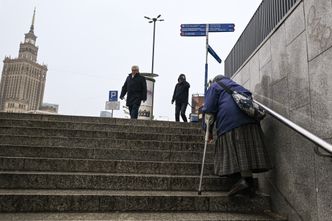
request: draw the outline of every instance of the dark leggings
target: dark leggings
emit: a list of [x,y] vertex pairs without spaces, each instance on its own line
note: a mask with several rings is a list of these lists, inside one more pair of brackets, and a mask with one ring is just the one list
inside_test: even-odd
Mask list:
[[187,106],[187,103],[176,103],[175,112],[175,118],[177,122],[181,121],[179,119],[180,112],[181,112],[181,116],[184,122],[187,122],[187,119],[185,114]]

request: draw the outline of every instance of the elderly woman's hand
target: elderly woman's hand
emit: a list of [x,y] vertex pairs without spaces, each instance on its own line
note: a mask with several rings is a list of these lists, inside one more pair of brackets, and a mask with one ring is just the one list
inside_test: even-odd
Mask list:
[[205,121],[206,125],[210,125],[209,126],[213,124],[214,120],[214,116],[215,115],[211,114],[206,113],[205,116]]
[[213,143],[213,133],[211,132],[209,133],[208,142],[209,144]]

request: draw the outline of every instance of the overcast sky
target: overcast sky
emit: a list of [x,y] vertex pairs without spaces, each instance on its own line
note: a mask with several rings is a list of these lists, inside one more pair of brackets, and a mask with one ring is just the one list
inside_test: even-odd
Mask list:
[[[99,116],[100,111],[104,110],[109,90],[120,90],[133,64],[139,65],[141,72],[151,72],[153,24],[149,24],[143,16],[154,17],[160,14],[165,21],[156,23],[156,34],[154,72],[160,76],[156,78],[154,101],[154,114],[156,119],[169,120],[174,120],[174,105],[170,105],[174,88],[180,73],[186,74],[188,81],[191,85],[189,95],[204,92],[205,37],[180,37],[180,25],[191,23],[235,23],[235,32],[227,33],[209,33],[209,43],[224,61],[262,0],[127,0],[0,0],[0,57],[2,61],[7,55],[15,59],[18,55],[19,43],[24,40],[24,33],[29,32],[34,6],[36,10],[35,32],[39,49],[38,62],[48,66],[47,78],[44,97],[44,102],[59,104],[59,114],[74,115]],[[209,79],[218,74],[223,74],[224,63],[219,64],[209,55]],[[124,117],[123,110],[113,112],[116,117]],[[188,105],[187,115],[191,112]],[[4,67],[0,62],[0,70]]]

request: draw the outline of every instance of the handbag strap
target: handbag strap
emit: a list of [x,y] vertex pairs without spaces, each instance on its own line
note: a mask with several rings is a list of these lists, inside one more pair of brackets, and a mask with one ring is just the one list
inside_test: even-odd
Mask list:
[[233,90],[225,85],[225,84],[222,83],[221,80],[217,82],[225,91],[231,95],[234,93],[234,90]]

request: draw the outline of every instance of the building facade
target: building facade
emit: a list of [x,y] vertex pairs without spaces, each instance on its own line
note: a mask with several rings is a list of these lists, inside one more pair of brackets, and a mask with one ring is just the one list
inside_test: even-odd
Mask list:
[[37,62],[38,47],[36,45],[36,41],[37,37],[34,33],[34,29],[35,11],[34,12],[32,22],[29,32],[25,34],[25,39],[23,43],[20,43],[18,58],[12,59],[9,57],[5,57],[0,84],[0,111],[7,112],[27,112],[33,110],[39,110],[42,104],[46,79],[47,67],[48,66],[39,64]]
[[41,111],[42,113],[49,114],[58,114],[59,105],[58,104],[44,103],[40,106],[39,111]]

